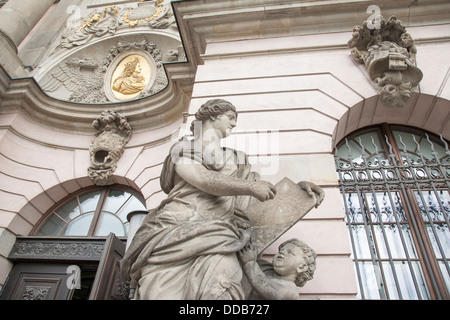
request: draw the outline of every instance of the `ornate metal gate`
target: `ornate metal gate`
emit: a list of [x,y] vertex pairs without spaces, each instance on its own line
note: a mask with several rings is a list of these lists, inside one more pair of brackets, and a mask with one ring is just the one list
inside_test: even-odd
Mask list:
[[365,133],[344,142],[336,149],[335,159],[352,249],[355,269],[359,285],[359,294],[362,299],[448,299],[450,288],[450,234],[449,230],[450,198],[450,152],[446,141],[441,137],[438,143],[425,134],[420,135],[391,130],[386,124],[385,130]]

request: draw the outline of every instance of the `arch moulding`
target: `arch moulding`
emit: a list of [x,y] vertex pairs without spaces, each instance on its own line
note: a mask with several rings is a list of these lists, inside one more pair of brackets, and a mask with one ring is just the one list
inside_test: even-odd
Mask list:
[[364,127],[384,123],[395,124],[414,127],[426,130],[437,135],[442,135],[443,139],[450,140],[450,101],[446,99],[427,94],[417,93],[412,94],[408,102],[402,108],[394,108],[386,106],[382,101],[380,96],[376,95],[365,99],[354,105],[341,117],[337,123],[333,133],[332,140],[333,145],[335,145],[349,134]]
[[[18,211],[14,218],[11,221],[7,229],[16,236],[27,236],[40,221],[47,212],[61,201],[83,189],[98,188],[87,176],[84,177],[73,179],[63,182],[45,190],[34,197]],[[134,182],[125,177],[114,175],[112,177],[118,185],[129,187],[135,190],[137,194],[143,194],[139,188]]]

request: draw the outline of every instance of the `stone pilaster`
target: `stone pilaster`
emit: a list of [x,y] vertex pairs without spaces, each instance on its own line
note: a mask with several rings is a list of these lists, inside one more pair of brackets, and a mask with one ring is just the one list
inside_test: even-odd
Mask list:
[[23,64],[17,56],[17,48],[45,13],[56,0],[9,0],[0,10],[0,63],[8,72],[13,77],[18,77],[27,75],[23,69]]

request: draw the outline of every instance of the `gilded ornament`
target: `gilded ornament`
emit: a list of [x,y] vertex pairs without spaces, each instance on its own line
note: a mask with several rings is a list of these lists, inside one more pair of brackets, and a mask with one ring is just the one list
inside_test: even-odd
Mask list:
[[[152,20],[156,18],[161,14],[163,10],[163,6],[159,4],[161,4],[164,0],[157,0],[157,7],[151,5],[147,5],[143,6],[138,9],[131,9],[124,14],[123,18],[123,22],[127,23],[131,27],[133,27],[140,23],[145,22]],[[140,18],[141,15],[147,15],[144,17]],[[130,16],[130,14],[135,15],[135,17]],[[143,0],[138,2],[144,2]]]
[[117,15],[118,13],[118,7],[114,5],[109,6],[105,7],[103,17],[100,16],[100,14],[96,13],[91,16],[78,30],[77,32],[79,32],[85,28],[91,26],[93,22],[97,22],[105,18],[107,14],[107,12],[109,8],[113,8],[115,10],[115,14],[113,15]]
[[129,99],[139,94],[143,90],[145,89],[149,81],[151,73],[150,67],[145,58],[137,54],[133,54],[126,57],[119,63],[114,72],[111,81],[111,85],[112,91],[116,98],[123,100],[124,99]]

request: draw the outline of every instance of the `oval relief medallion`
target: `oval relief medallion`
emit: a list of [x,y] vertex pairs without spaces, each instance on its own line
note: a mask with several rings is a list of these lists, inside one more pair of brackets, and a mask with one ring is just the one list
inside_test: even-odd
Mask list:
[[111,78],[110,88],[115,98],[119,100],[130,100],[139,95],[148,85],[152,75],[152,71],[147,59],[140,55],[136,54],[132,54],[127,56],[120,61],[115,68]]

